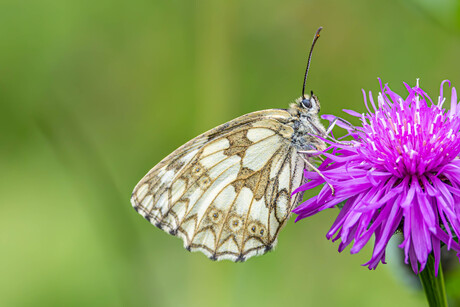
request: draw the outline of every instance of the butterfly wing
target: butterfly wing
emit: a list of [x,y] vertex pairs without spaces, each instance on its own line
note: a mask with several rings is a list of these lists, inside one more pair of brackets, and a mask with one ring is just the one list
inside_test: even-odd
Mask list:
[[289,124],[289,112],[282,110],[266,110],[248,114],[217,127],[193,139],[173,152],[150,170],[134,189],[131,200],[133,207],[155,226],[183,239],[185,247],[191,251],[201,251],[213,260],[229,259],[235,261],[242,261],[252,256],[265,253],[276,245],[278,234],[289,218],[292,209],[302,197],[298,194],[291,198],[291,192],[302,183],[304,163],[290,139],[294,131]]

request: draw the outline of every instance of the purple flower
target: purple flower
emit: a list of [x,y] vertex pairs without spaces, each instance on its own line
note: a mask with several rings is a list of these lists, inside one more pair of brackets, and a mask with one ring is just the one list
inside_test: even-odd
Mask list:
[[[343,251],[354,240],[351,253],[357,253],[368,243],[373,234],[375,239],[372,257],[365,265],[370,269],[375,269],[379,262],[385,263],[385,249],[392,235],[399,230],[404,234],[404,240],[399,247],[404,248],[406,264],[410,261],[414,273],[418,273],[424,269],[429,254],[433,252],[435,258],[436,274],[440,259],[440,247],[442,241],[450,249],[460,252],[458,237],[460,230],[460,106],[457,102],[456,89],[452,88],[450,111],[444,110],[443,84],[450,81],[446,80],[441,83],[440,96],[435,104],[418,85],[413,88],[405,84],[409,93],[406,99],[391,91],[387,84],[381,87],[376,106],[369,92],[369,98],[373,112],[369,109],[365,92],[363,92],[368,114],[362,114],[349,110],[343,110],[348,114],[361,118],[362,127],[354,127],[344,124],[339,125],[347,130],[351,141],[339,141],[329,142],[332,153],[323,153],[327,159],[318,168],[335,190],[334,195],[329,186],[325,184],[319,194],[303,203],[293,210],[298,216],[297,221],[342,203],[343,206],[327,235],[328,239],[336,240],[340,238],[339,252]],[[294,192],[305,191],[326,182],[317,172],[305,171],[305,177],[310,181],[300,187]],[[331,120],[332,116],[322,117]]]

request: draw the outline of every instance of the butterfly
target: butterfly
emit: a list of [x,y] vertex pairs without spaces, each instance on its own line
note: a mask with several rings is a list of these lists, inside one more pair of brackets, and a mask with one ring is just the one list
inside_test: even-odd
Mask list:
[[322,138],[328,134],[319,120],[320,102],[315,94],[305,95],[305,87],[313,49],[322,27],[316,32],[309,54],[301,96],[287,109],[270,109],[247,114],[230,121],[198,136],[177,149],[152,168],[136,186],[132,194],[131,201],[133,208],[155,226],[183,240],[185,248],[190,251],[200,251],[213,260],[227,259],[240,263],[253,256],[263,254],[272,249],[277,243],[278,234],[289,218],[292,210],[302,198],[302,193],[298,193],[291,197],[292,192],[304,182],[303,171],[308,167],[317,170],[309,160],[308,153],[324,150],[326,146]]

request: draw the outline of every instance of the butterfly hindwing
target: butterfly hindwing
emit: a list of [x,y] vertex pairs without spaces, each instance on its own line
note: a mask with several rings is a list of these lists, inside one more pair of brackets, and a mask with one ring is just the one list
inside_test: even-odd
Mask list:
[[139,183],[134,190],[131,201],[135,209],[153,224],[166,231],[182,238],[187,249],[193,251],[200,250],[210,258],[217,260],[226,259],[241,261],[258,254],[262,254],[274,247],[279,231],[285,224],[293,207],[297,202],[299,197],[291,198],[292,191],[300,185],[302,180],[303,161],[291,144],[292,128],[286,124],[290,114],[283,110],[267,110],[248,114],[209,131],[193,139],[169,155],[153,168]]

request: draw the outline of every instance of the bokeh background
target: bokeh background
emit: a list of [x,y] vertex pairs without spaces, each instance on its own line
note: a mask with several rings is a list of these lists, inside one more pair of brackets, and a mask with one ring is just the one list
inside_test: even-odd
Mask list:
[[[371,271],[359,265],[370,259],[371,247],[356,255],[337,252],[338,244],[326,240],[325,235],[338,211],[332,210],[295,224],[292,219],[282,233],[276,251],[241,264],[210,261],[201,254],[185,252],[181,241],[153,227],[132,209],[129,200],[133,187],[150,168],[178,146],[202,132],[245,113],[268,108],[283,108],[300,94],[307,53],[314,33],[319,25],[325,27],[313,57],[307,88],[314,90],[321,100],[323,113],[351,118],[340,111],[345,108],[363,111],[361,88],[378,92],[378,76],[395,90],[404,93],[403,81],[413,85],[418,77],[423,88],[436,99],[440,82],[447,78],[460,87],[460,4],[453,0],[324,1],[182,0],[138,0],[126,1],[52,0],[32,1],[0,0],[0,306],[370,306],[420,306],[425,304],[424,294],[408,284],[395,264],[400,259],[389,252],[388,264]],[[458,296],[460,273],[455,270],[447,274],[447,286],[452,298]]]

